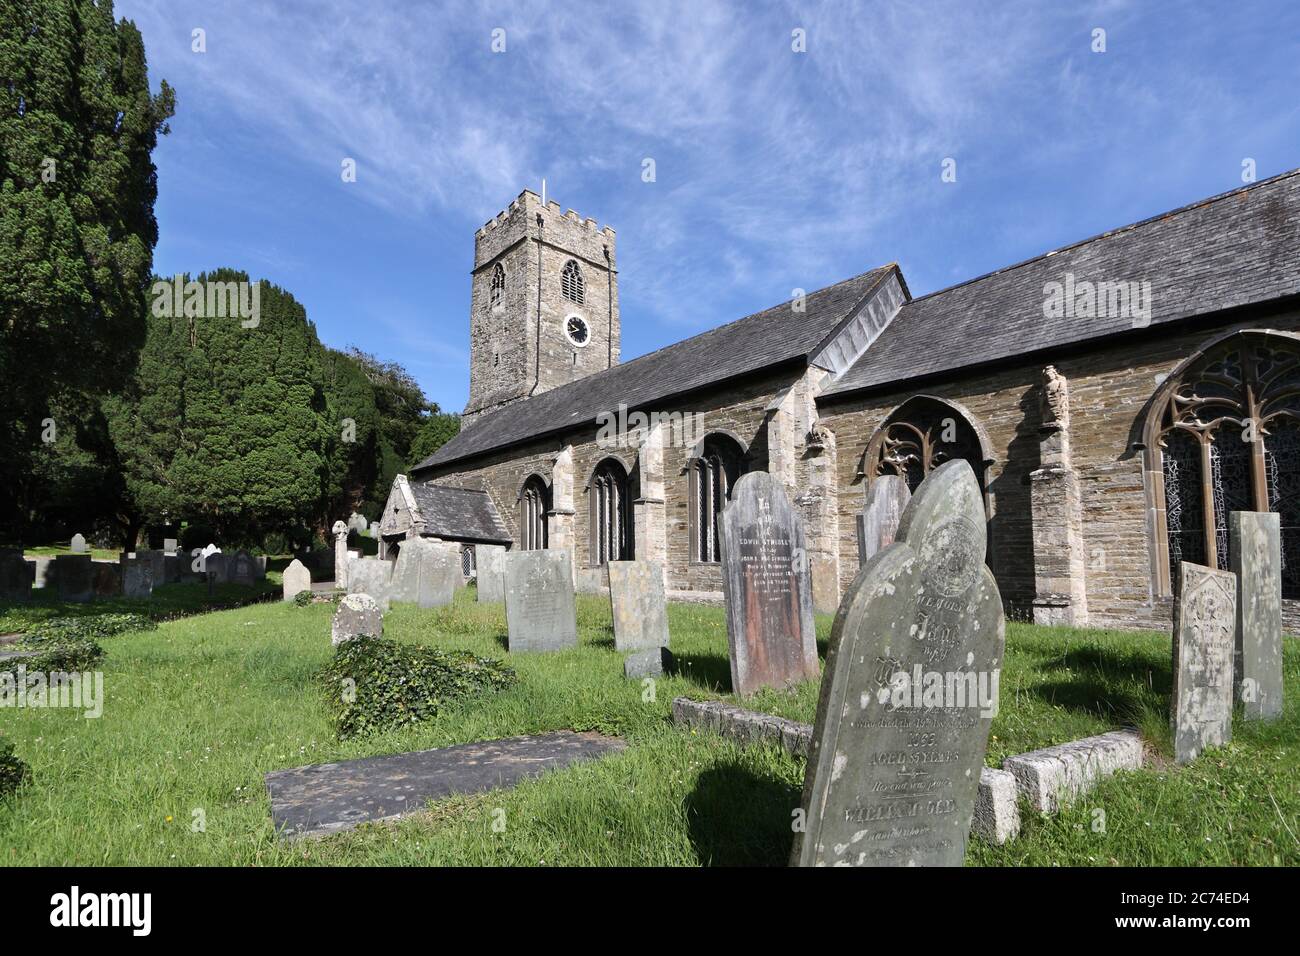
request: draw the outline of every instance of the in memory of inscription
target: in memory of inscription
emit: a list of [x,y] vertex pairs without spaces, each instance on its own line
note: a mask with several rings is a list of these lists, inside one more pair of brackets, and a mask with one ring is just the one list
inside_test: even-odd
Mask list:
[[982,495],[970,465],[958,459],[935,470],[923,482],[904,511],[895,540],[865,563],[845,596],[834,623],[805,780],[801,829],[796,827],[792,864],[877,866],[962,865],[992,720],[996,714],[1006,626],[997,584],[985,565],[986,533]]
[[1193,761],[1208,747],[1222,746],[1231,740],[1234,637],[1236,622],[1236,579],[1231,572],[1213,570],[1187,562],[1180,562],[1180,597],[1175,605],[1173,655],[1174,688],[1171,704],[1175,762],[1181,764]]
[[779,481],[767,472],[751,472],[738,479],[721,523],[723,587],[725,596],[732,688],[737,694],[748,695],[765,686],[784,687],[818,675],[811,589],[803,520],[792,506]]

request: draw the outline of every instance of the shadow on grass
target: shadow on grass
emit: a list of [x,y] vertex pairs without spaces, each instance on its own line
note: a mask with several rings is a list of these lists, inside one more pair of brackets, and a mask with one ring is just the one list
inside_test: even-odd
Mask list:
[[722,693],[731,691],[731,676],[729,658],[713,654],[687,654],[674,652],[674,661],[673,674],[689,681],[702,689]]
[[1069,651],[1043,663],[1037,670],[1046,675],[1058,670],[1070,672],[1057,680],[1050,680],[1033,685],[1030,692],[1049,703],[1107,719],[1140,726],[1144,717],[1160,710],[1172,690],[1172,663],[1166,660],[1157,660],[1147,655],[1098,647],[1085,647]]
[[742,766],[726,765],[713,768],[701,774],[694,789],[685,800],[689,837],[700,863],[707,866],[783,866],[787,864],[793,836],[791,828],[792,810],[799,805],[801,795],[797,788],[773,779],[763,777]]

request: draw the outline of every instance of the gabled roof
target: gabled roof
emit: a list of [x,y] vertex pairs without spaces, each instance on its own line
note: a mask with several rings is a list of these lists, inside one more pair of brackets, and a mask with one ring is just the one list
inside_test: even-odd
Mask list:
[[489,543],[510,543],[513,539],[501,519],[489,495],[484,491],[416,482],[409,482],[409,488],[418,510],[418,518],[423,520],[422,534],[448,539]]
[[583,424],[595,421],[601,412],[615,412],[621,403],[632,409],[798,358],[807,360],[849,319],[883,279],[896,271],[895,265],[887,265],[806,295],[804,312],[795,312],[789,301],[724,325],[659,350],[481,416],[414,469],[412,473]]
[[1003,359],[1025,353],[1130,333],[1143,326],[1124,316],[1090,318],[1045,316],[1046,283],[1064,283],[1067,272],[1077,282],[1150,282],[1152,326],[1300,293],[1300,170],[1295,170],[1101,235],[906,303],[893,321],[848,371],[823,391],[821,399]]

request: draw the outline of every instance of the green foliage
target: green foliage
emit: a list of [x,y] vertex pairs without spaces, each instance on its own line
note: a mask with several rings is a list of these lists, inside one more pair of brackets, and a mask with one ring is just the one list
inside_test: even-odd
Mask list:
[[91,616],[69,617],[55,617],[44,620],[26,633],[23,639],[24,646],[34,649],[41,646],[72,642],[95,641],[128,632],[153,630],[157,628],[157,622],[145,615],[134,613],[107,613]]
[[0,799],[16,792],[29,777],[29,769],[26,763],[15,755],[13,744],[4,738],[0,738]]
[[460,416],[452,413],[443,413],[434,406],[434,410],[425,421],[412,444],[408,458],[408,466],[413,468],[436,451],[460,432]]
[[[450,651],[378,638],[364,637],[342,644],[321,676],[340,740],[436,717],[442,707],[452,701],[509,687],[516,682],[515,671],[496,660],[480,657],[466,651]],[[354,685],[355,693],[347,692]]]
[[296,606],[302,608],[309,607],[313,602],[313,593],[310,591],[300,591],[294,597],[293,602]]
[[[110,0],[44,0],[0,5],[0,191],[0,449],[0,487],[0,536],[21,539],[42,490],[43,475],[31,465],[50,417],[60,432],[76,431],[76,418],[93,404],[93,397],[120,384],[144,336],[145,293],[158,231],[153,210],[158,185],[150,154],[174,109],[174,94],[164,81],[158,94],[150,92],[143,44],[138,29],[128,21],[116,22]],[[72,420],[50,414],[57,402]]]

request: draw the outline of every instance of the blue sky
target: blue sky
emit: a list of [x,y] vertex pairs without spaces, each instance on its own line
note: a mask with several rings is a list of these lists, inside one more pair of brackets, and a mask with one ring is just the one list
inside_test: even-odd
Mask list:
[[[157,150],[160,236],[154,270],[164,275],[231,265],[285,286],[303,303],[327,345],[354,345],[407,366],[435,402],[459,412],[468,392],[468,318],[473,232],[521,191],[547,181],[548,197],[617,229],[624,359],[888,262],[898,261],[916,296],[1086,237],[1242,185],[1242,160],[1253,159],[1260,179],[1300,165],[1300,3],[1278,2],[712,3],[704,0],[600,3],[234,0],[117,0],[116,10],[143,30],[154,88],[163,77],[177,89],[177,114]],[[342,182],[343,158],[357,160],[357,182]],[[206,53],[191,52],[193,29],[206,30]],[[641,181],[646,157],[655,159],[656,182]],[[956,160],[956,182],[941,181],[946,158]],[[791,50],[795,29],[805,30],[806,53]],[[497,28],[505,30],[505,53],[490,48]],[[1105,30],[1105,53],[1092,52],[1096,29]]]

